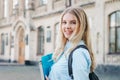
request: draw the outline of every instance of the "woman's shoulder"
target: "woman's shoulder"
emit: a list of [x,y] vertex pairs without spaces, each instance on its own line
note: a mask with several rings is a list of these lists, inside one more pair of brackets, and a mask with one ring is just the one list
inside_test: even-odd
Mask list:
[[[74,51],[73,52],[73,63],[76,64],[76,63],[82,65],[81,66],[81,68],[86,68],[85,66],[87,66],[87,69],[89,68],[91,64],[91,60],[90,55],[87,49],[82,48],[78,48]],[[78,62],[79,62],[80,63],[78,63]]]
[[73,58],[82,58],[83,60],[83,58],[88,61],[91,62],[90,54],[88,50],[84,48],[78,47],[80,48],[78,48],[74,51],[73,52]]
[[76,54],[81,55],[90,56],[89,53],[89,52],[86,48],[80,47],[76,49],[73,51],[74,56],[75,55],[78,55]]

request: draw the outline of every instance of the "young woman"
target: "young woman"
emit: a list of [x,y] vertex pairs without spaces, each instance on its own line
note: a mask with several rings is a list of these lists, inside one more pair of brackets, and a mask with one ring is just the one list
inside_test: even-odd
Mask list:
[[72,58],[73,60],[72,64],[72,68],[74,80],[89,80],[89,75],[90,71],[94,69],[94,59],[91,44],[90,38],[89,27],[86,14],[82,8],[78,7],[69,7],[62,13],[60,25],[59,30],[57,42],[55,51],[53,55],[53,58],[55,62],[51,69],[50,73],[48,77],[45,78],[48,80],[72,80],[70,76],[69,77],[68,66],[68,59],[69,55],[74,48],[79,45],[85,45],[88,49],[88,50],[83,48],[79,48],[74,51],[73,54]]

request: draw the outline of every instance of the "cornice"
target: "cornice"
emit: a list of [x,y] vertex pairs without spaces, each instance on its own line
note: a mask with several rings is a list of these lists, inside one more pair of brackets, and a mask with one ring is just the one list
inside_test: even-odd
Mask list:
[[80,7],[87,8],[95,6],[95,2],[90,2],[82,4],[81,3]]
[[33,19],[41,18],[46,17],[57,14],[62,13],[64,9],[63,10],[55,11],[52,12],[39,15],[33,15],[32,18]]
[[108,0],[110,1],[105,1],[105,4],[108,4],[116,2],[120,2],[120,0]]

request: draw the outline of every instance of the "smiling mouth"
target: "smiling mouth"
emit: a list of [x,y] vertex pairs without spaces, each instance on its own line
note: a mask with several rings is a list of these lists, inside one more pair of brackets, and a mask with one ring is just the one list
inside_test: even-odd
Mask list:
[[65,31],[65,34],[70,35],[74,32],[72,31]]

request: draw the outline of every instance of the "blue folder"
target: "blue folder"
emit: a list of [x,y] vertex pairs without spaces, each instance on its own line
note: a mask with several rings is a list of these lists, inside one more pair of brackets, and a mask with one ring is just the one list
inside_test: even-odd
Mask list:
[[50,53],[41,57],[41,61],[43,70],[44,77],[49,75],[50,69],[51,71],[51,66],[53,65],[54,61],[52,59],[52,53]]

